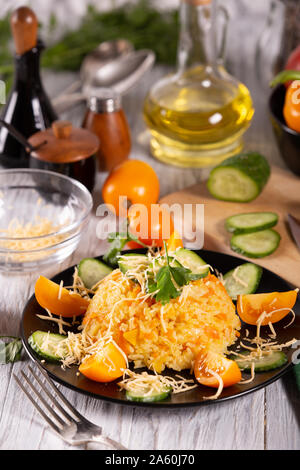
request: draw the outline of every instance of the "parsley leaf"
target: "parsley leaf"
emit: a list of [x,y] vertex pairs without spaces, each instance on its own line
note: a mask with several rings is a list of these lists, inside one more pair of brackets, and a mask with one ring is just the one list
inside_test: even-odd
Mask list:
[[173,298],[177,298],[181,293],[180,288],[192,281],[203,277],[203,274],[195,274],[189,269],[182,266],[176,259],[176,266],[170,264],[171,259],[168,255],[166,244],[164,243],[166,256],[165,257],[166,265],[161,267],[156,275],[150,270],[147,273],[147,292],[152,293],[158,291],[155,295],[155,299],[163,304],[168,303]]
[[[0,364],[3,364],[12,363],[20,360],[21,356],[22,348],[22,342],[20,338],[9,336],[0,336]],[[13,340],[8,342],[2,340],[4,339],[8,339],[8,338]]]
[[181,292],[176,288],[172,279],[172,272],[173,268],[168,265],[167,266],[160,268],[156,276],[156,289],[154,289],[159,291],[155,296],[156,300],[164,304],[169,302],[171,298],[175,298],[179,296]]

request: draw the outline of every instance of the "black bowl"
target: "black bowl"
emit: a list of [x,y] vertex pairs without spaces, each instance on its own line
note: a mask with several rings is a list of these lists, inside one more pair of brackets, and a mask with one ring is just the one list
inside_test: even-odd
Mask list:
[[270,96],[269,101],[270,118],[280,151],[282,157],[286,164],[293,173],[300,176],[300,133],[297,132],[291,129],[286,125],[283,114],[284,100],[285,102],[286,86],[281,85],[276,87]]

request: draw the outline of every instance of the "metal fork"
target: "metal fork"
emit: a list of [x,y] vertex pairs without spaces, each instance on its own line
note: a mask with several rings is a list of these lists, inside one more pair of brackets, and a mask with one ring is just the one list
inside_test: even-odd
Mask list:
[[[50,379],[42,367],[37,363],[37,367],[49,386],[52,390],[65,406],[63,407],[45,385],[40,378],[34,371],[30,365],[28,365],[28,370],[39,385],[41,389],[40,391],[33,383],[34,380],[27,375],[21,370],[21,374],[29,388],[26,388],[25,384],[14,374],[15,379],[22,390],[51,428],[65,441],[71,445],[80,445],[92,442],[100,443],[114,449],[121,450],[127,450],[124,446],[108,437],[103,435],[102,428],[92,423],[83,417],[68,401]],[[46,414],[37,402],[39,400],[50,415]],[[46,400],[41,393],[43,391],[49,400]],[[30,390],[36,395],[37,399],[34,398],[30,392]],[[58,410],[60,414],[55,411],[54,407]]]

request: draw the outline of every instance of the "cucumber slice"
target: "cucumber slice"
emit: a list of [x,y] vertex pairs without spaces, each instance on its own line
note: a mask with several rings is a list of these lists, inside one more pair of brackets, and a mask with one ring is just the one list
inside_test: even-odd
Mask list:
[[[161,267],[163,267],[167,265],[167,261],[165,256],[163,255],[161,256],[156,258],[150,263],[148,272],[149,271],[153,271],[156,270],[156,271]],[[182,267],[182,265],[180,261],[176,259],[176,257],[172,255],[168,255],[169,263],[171,267]]]
[[173,388],[169,387],[164,389],[163,391],[154,393],[150,395],[146,395],[147,391],[148,390],[145,390],[143,395],[143,392],[131,392],[127,390],[126,393],[126,398],[130,401],[149,403],[150,402],[155,402],[164,400],[170,396],[172,389]]
[[148,258],[146,255],[135,253],[128,253],[130,254],[121,255],[118,259],[118,264],[120,269],[124,274],[128,271],[134,269],[139,265],[143,264],[146,268],[147,267],[149,263]]
[[271,254],[278,248],[281,238],[280,234],[272,229],[269,229],[261,231],[247,234],[243,234],[233,235],[231,239],[231,246],[232,250],[238,253],[251,258],[261,258],[267,256]]
[[225,226],[228,231],[237,234],[246,233],[250,233],[267,229],[272,227],[276,225],[278,221],[278,214],[271,212],[254,212],[250,213],[247,213],[235,215],[230,217],[226,219]]
[[246,263],[241,265],[236,268],[231,270],[224,275],[223,279],[224,279],[226,291],[233,300],[237,300],[237,295],[250,294],[255,293],[258,287],[263,271],[261,267],[257,265],[250,263]]
[[79,263],[78,268],[78,273],[86,288],[91,289],[94,285],[111,272],[112,272],[112,268],[111,268],[102,262],[96,259],[92,258],[85,258]]
[[66,355],[67,351],[60,343],[68,337],[61,335],[43,331],[37,330],[29,337],[28,342],[32,349],[43,359],[45,359],[51,362],[56,362],[62,359]]
[[191,270],[193,274],[201,275],[202,277],[206,277],[209,272],[209,267],[207,267],[207,263],[199,256],[193,251],[183,248],[181,248],[175,252],[175,256],[178,261],[185,267]]
[[[281,351],[272,351],[269,355],[265,354],[261,357],[250,361],[245,359],[245,360],[232,355],[231,359],[235,360],[241,370],[247,372],[251,371],[251,363],[254,362],[255,366],[254,368],[255,372],[263,372],[272,370],[281,367],[287,363],[287,357],[285,353]],[[238,353],[247,356],[249,355],[249,351],[243,351]]]
[[225,160],[211,171],[207,184],[208,189],[212,196],[219,200],[238,202],[248,202],[254,200],[260,193],[269,179],[270,173],[270,167],[265,157],[258,153],[251,152],[248,153],[236,155]]

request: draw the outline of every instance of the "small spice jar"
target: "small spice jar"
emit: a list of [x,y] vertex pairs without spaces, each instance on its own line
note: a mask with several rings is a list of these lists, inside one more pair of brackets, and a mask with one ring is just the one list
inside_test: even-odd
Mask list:
[[100,146],[97,153],[99,169],[101,171],[110,171],[116,166],[128,158],[131,148],[131,140],[129,128],[125,114],[121,107],[121,97],[111,89],[102,88],[96,96],[90,97],[87,104],[87,110],[82,125],[82,127],[94,133],[100,139]]
[[51,128],[36,133],[30,137],[28,141],[35,149],[30,155],[29,167],[33,168],[44,169],[60,173],[73,178],[84,184],[91,192],[94,188],[96,171],[96,159],[95,155],[99,147],[99,140],[93,133],[81,128],[73,128],[70,121],[54,121]]

